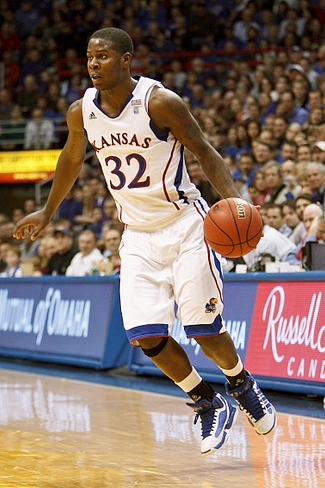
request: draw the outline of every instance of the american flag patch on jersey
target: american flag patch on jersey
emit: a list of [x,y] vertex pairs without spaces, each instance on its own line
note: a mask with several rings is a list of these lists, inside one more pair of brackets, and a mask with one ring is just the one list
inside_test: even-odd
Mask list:
[[142,103],[141,99],[135,99],[131,101],[131,105],[134,106],[141,106],[142,104]]

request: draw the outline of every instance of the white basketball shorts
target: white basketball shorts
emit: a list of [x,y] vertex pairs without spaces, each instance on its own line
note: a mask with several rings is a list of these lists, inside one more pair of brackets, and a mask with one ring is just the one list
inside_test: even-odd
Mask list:
[[120,287],[121,306],[124,325],[129,341],[152,337],[167,337],[175,318],[175,311],[185,330],[188,338],[214,336],[225,331],[222,318],[223,304],[222,290],[223,284],[223,276],[219,256],[205,243],[203,231],[203,220],[208,208],[203,199],[193,203],[192,211],[186,211],[178,221],[161,230],[154,232],[142,232],[126,229],[123,234],[120,249],[121,264]]

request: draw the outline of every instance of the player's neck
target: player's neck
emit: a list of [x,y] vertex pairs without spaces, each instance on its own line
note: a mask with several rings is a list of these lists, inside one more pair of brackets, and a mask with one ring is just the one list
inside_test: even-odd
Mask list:
[[137,83],[137,81],[130,77],[128,80],[121,84],[117,87],[111,90],[101,90],[98,95],[98,102],[102,108],[110,117],[114,117],[118,115],[121,111],[127,100],[132,93]]

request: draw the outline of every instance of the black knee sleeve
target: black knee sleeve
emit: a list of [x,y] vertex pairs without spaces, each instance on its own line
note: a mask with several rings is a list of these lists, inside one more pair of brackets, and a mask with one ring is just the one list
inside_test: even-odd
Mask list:
[[140,342],[140,346],[143,352],[147,357],[151,358],[156,356],[163,350],[167,343],[169,339],[169,337],[163,337],[160,343],[156,346],[155,347],[146,349],[141,346],[141,340]]

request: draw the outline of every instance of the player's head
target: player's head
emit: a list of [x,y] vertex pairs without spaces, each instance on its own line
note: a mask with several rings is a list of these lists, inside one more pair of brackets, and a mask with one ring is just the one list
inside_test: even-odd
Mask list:
[[93,33],[90,37],[89,41],[92,39],[103,39],[111,44],[111,48],[118,52],[121,56],[126,53],[133,55],[134,51],[133,41],[127,32],[121,29],[112,27],[107,27],[98,30]]
[[126,83],[130,83],[130,64],[132,59],[133,49],[133,44],[129,35],[123,30],[116,28],[104,28],[95,32],[89,39],[87,50],[87,68],[94,87],[100,91],[105,90],[110,90],[115,89]]

